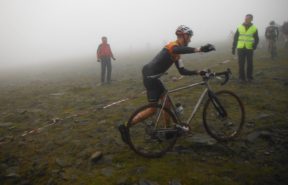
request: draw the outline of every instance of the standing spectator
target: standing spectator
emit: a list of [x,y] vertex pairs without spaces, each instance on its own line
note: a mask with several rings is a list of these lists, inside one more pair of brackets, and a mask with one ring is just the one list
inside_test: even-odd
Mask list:
[[275,21],[270,21],[270,25],[266,28],[265,35],[266,39],[269,39],[278,40],[279,34],[279,29],[276,25]]
[[102,43],[98,46],[97,53],[97,61],[100,62],[101,62],[101,84],[102,86],[105,82],[106,71],[107,69],[107,76],[106,80],[107,84],[110,84],[111,82],[111,71],[112,73],[111,57],[114,61],[115,59],[111,50],[110,46],[107,42],[107,37],[103,36],[102,39]]
[[288,48],[288,22],[287,21],[283,23],[282,28],[282,32],[284,36],[284,44],[285,42],[284,47],[287,48]]
[[245,62],[247,59],[247,79],[250,83],[253,79],[253,52],[257,47],[259,40],[258,32],[256,26],[252,25],[253,15],[249,14],[245,15],[245,19],[244,23],[240,25],[237,29],[235,33],[234,38],[232,49],[232,53],[234,56],[236,47],[237,47],[238,58],[239,66],[239,82],[242,83],[246,81],[245,70]]
[[271,59],[275,59],[273,58],[277,57],[277,52],[276,41],[278,40],[279,34],[279,30],[275,23],[275,21],[271,21],[269,26],[266,28],[265,33],[265,38],[267,39],[268,43],[268,50],[271,55]]

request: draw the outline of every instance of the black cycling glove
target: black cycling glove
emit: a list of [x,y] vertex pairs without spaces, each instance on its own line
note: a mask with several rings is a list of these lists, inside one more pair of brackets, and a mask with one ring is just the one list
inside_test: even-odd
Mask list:
[[215,50],[215,47],[211,44],[207,44],[205,45],[200,47],[201,52],[209,52]]

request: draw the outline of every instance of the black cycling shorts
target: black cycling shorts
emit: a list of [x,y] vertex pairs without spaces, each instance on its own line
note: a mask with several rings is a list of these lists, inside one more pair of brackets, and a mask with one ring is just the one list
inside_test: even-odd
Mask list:
[[147,91],[147,97],[149,102],[158,102],[158,101],[163,93],[164,93],[165,89],[162,83],[159,79],[153,79],[147,78],[144,76],[143,78],[143,82],[145,87]]

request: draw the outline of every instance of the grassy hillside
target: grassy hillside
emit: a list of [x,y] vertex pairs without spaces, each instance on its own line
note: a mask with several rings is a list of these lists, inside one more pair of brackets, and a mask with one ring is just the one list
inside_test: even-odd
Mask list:
[[[241,97],[246,109],[246,117],[245,126],[241,137],[229,143],[217,143],[206,134],[203,128],[201,120],[201,109],[197,114],[196,118],[193,124],[193,132],[192,136],[180,138],[174,149],[162,158],[154,159],[146,159],[135,154],[123,143],[117,130],[117,124],[127,121],[133,110],[146,103],[146,99],[141,78],[141,67],[156,53],[119,58],[114,62],[113,81],[111,85],[98,86],[99,80],[99,69],[91,62],[78,64],[70,68],[60,70],[56,68],[50,71],[41,73],[32,73],[27,80],[20,74],[12,79],[7,77],[0,87],[0,184],[37,184],[52,185],[71,184],[112,185],[157,184],[161,185],[176,184],[188,185],[197,184],[233,185],[272,184],[287,184],[288,169],[287,162],[288,142],[287,138],[288,132],[287,120],[288,116],[288,100],[287,96],[288,82],[288,52],[282,49],[277,60],[271,61],[264,48],[259,50],[255,53],[254,71],[255,82],[246,84],[237,84],[237,61],[225,48],[221,48],[214,53],[185,56],[185,67],[192,69],[210,68],[214,71],[222,71],[229,67],[234,74],[231,80],[226,86],[220,86],[218,81],[212,82],[212,86],[215,90],[226,89],[233,91]],[[184,104],[186,116],[199,95],[201,88],[186,90],[173,96],[174,100]],[[186,77],[174,83],[170,78],[179,76],[175,69],[170,69],[169,74],[162,79],[169,89],[186,84],[199,81],[199,77]],[[121,100],[128,97],[132,99],[105,109],[103,107],[113,102]],[[89,159],[94,152],[102,152],[102,157],[94,162]],[[199,135],[200,141],[194,138]]]

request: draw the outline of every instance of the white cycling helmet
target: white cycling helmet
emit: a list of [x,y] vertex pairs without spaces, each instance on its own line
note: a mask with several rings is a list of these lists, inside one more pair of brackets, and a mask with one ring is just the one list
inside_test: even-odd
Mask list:
[[193,36],[193,31],[188,27],[184,25],[180,25],[176,30],[175,34],[178,36],[179,35],[188,34],[189,36]]

